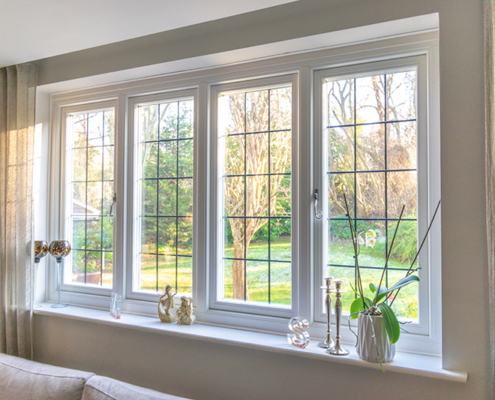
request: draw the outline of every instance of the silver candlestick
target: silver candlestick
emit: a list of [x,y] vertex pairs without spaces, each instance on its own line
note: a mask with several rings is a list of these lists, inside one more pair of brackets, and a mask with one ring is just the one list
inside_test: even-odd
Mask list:
[[329,348],[334,346],[334,342],[331,336],[331,320],[332,304],[331,289],[335,289],[331,285],[333,277],[325,277],[326,286],[321,286],[321,289],[326,289],[326,296],[325,301],[327,317],[327,332],[326,339],[317,345],[321,348]]
[[327,353],[333,355],[345,356],[350,353],[342,347],[340,343],[341,338],[340,333],[340,323],[342,308],[341,294],[346,292],[341,289],[341,287],[343,280],[337,279],[334,280],[335,286],[335,290],[331,291],[336,294],[335,306],[336,324],[336,331],[337,333],[335,339],[335,345],[327,350]]

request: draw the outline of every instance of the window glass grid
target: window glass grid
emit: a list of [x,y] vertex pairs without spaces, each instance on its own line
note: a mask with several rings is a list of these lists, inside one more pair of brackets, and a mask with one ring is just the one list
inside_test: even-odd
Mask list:
[[[113,196],[113,164],[114,110],[70,115],[73,130],[72,134],[73,142],[78,144],[71,146],[73,173],[71,181],[72,195],[71,220],[73,229],[71,234],[72,252],[72,282],[112,287],[113,255],[113,217],[106,211],[110,206]],[[75,149],[83,152],[85,156],[81,162],[75,155]],[[82,180],[74,179],[75,175],[86,179]],[[100,145],[90,145],[91,142],[100,142]],[[80,229],[80,222],[84,224],[84,230]],[[112,179],[105,179],[108,173]],[[99,179],[90,179],[90,174],[92,178],[102,177]],[[92,131],[96,124],[96,132]],[[79,146],[82,142],[86,146]],[[94,187],[89,186],[94,183]]]
[[[278,129],[272,128],[271,112],[272,106],[271,102],[273,89],[259,89],[267,92],[266,99],[266,123],[267,129],[248,131],[248,96],[250,92],[241,93],[243,106],[243,123],[244,131],[237,131],[224,135],[225,138],[242,138],[241,148],[243,167],[242,173],[228,174],[226,169],[222,176],[225,185],[226,178],[242,178],[243,206],[242,215],[223,215],[224,227],[233,225],[233,221],[241,221],[242,230],[243,252],[243,257],[229,257],[225,251],[223,258],[224,267],[234,261],[241,261],[243,265],[243,301],[259,301],[270,304],[277,304],[285,296],[273,295],[273,287],[272,278],[274,266],[272,264],[278,265],[290,272],[291,262],[290,254],[285,260],[274,258],[272,248],[272,224],[277,224],[284,220],[290,224],[291,216],[284,216],[272,215],[272,178],[291,177],[291,172],[278,172],[272,168],[272,135],[280,133],[291,133],[291,129]],[[267,181],[261,185],[267,190],[267,200],[265,215],[255,215],[247,209],[248,178],[258,178],[267,177]],[[251,173],[248,168],[248,148],[252,144],[248,141],[265,134],[267,138],[267,172]],[[267,243],[264,257],[253,257],[249,255],[250,249],[246,232],[249,228],[247,221],[258,220],[260,225],[266,226],[267,234]],[[248,298],[251,291],[251,286],[256,286],[253,282],[249,282],[248,271],[251,266],[257,268],[253,263],[262,263],[267,265],[265,291],[258,293],[256,299]],[[263,277],[258,279],[262,281]]]
[[[417,168],[395,168],[389,165],[388,148],[390,126],[406,123],[417,123],[417,118],[388,118],[389,114],[388,106],[391,101],[390,85],[392,81],[390,74],[383,74],[378,77],[383,79],[382,94],[384,100],[382,105],[377,101],[377,107],[383,107],[383,120],[371,122],[358,122],[358,78],[345,79],[350,85],[350,89],[347,95],[351,97],[352,111],[352,121],[342,119],[347,123],[333,124],[325,124],[325,132],[330,133],[332,129],[352,128],[353,143],[352,154],[352,168],[348,170],[332,170],[330,164],[326,175],[330,178],[349,175],[353,176],[353,192],[348,198],[350,210],[353,220],[354,231],[359,234],[361,230],[359,224],[374,221],[383,222],[385,247],[383,259],[385,260],[388,249],[394,232],[398,219],[390,215],[389,204],[390,190],[389,186],[390,174],[397,173],[417,173]],[[383,175],[383,181],[384,217],[373,216],[366,218],[359,215],[357,194],[359,177],[365,174],[372,176]],[[358,165],[358,131],[359,127],[383,127],[383,168],[373,169],[360,169]],[[357,287],[357,259],[352,255],[353,262],[332,263],[332,248],[330,248],[327,266],[330,276],[340,276],[337,270],[352,268],[354,278],[353,286]],[[388,287],[403,276],[405,269],[392,266],[390,259],[386,268],[384,285]],[[375,270],[379,273],[383,270],[383,264],[379,266],[367,265],[366,257],[359,257],[362,275]],[[348,229],[347,216],[334,216],[331,204],[329,204],[330,213],[327,219],[330,229],[332,222],[339,221],[345,225],[344,229]],[[344,297],[344,309],[348,310],[350,303],[357,295],[351,289]],[[407,215],[401,219],[400,233],[404,223],[412,223],[415,228],[418,220]],[[377,279],[373,279],[374,284],[379,280],[379,275]],[[415,229],[414,239],[416,239],[417,229]],[[338,273],[332,275],[332,270]],[[358,246],[359,250],[364,246]],[[417,271],[417,267],[411,271]],[[394,252],[398,251],[396,246]],[[394,275],[390,281],[391,274]],[[329,152],[333,151],[329,148]]]
[[[152,132],[147,131],[140,122],[140,137],[156,137],[156,139],[140,140],[141,153],[148,148],[149,154],[142,155],[142,175],[139,180],[141,189],[145,195],[139,217],[141,222],[141,249],[140,253],[141,265],[139,286],[141,290],[163,291],[168,283],[177,291],[184,294],[192,294],[192,166],[193,162],[192,146],[193,142],[192,131],[192,100],[181,100],[138,107],[140,116],[148,111],[147,126],[152,126]],[[156,166],[147,167],[148,162],[152,162],[152,151],[156,151]],[[153,199],[147,197],[145,191],[150,188],[157,191]],[[156,115],[150,117],[149,109],[156,109]],[[181,173],[181,169],[188,169],[188,174]],[[185,192],[191,198],[181,198],[179,194],[186,196]],[[154,226],[150,226],[149,221],[154,221]],[[180,137],[185,131],[187,137]],[[150,240],[150,230],[154,237]]]

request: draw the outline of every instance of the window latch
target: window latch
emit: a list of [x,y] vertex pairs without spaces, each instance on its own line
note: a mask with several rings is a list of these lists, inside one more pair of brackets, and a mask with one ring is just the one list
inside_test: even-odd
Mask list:
[[317,219],[321,219],[323,217],[323,213],[322,211],[318,211],[317,207],[318,203],[319,196],[318,189],[316,189],[315,188],[313,197],[314,199],[314,210],[315,216]]
[[114,192],[113,199],[113,200],[108,213],[107,215],[110,216],[112,216],[113,211],[113,207],[117,200],[116,192],[115,194]]

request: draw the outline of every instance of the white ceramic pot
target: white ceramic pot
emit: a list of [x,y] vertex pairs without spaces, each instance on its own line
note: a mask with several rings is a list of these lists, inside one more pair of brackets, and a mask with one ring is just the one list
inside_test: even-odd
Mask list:
[[[378,363],[379,362],[388,362],[392,361],[396,354],[395,344],[391,345],[387,335],[382,316],[371,316],[360,313],[358,317],[358,340],[356,348],[357,353],[361,359],[370,362]],[[373,337],[373,329],[375,334],[375,340]]]

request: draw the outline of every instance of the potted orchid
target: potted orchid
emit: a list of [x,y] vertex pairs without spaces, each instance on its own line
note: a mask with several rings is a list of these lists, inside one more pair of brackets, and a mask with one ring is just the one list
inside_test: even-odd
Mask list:
[[347,199],[344,193],[346,209],[356,261],[357,283],[354,289],[357,296],[350,306],[350,314],[349,319],[358,319],[358,329],[356,349],[360,358],[367,361],[380,363],[392,361],[395,355],[395,343],[399,340],[401,329],[400,324],[392,308],[394,302],[402,288],[415,282],[419,282],[419,277],[414,274],[413,267],[424,244],[440,205],[440,200],[423,240],[405,276],[389,288],[382,286],[390,255],[393,250],[395,240],[405,207],[403,206],[386,259],[378,284],[370,283],[368,288],[363,287],[358,259],[358,245],[363,245],[373,247],[376,239],[376,233],[371,230],[365,232],[355,233],[349,211]]

